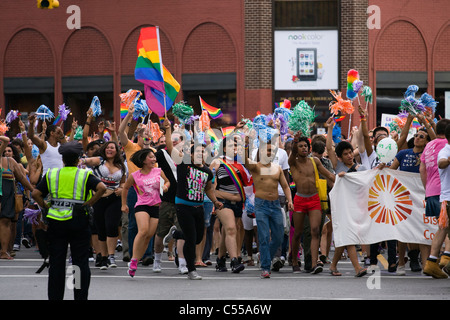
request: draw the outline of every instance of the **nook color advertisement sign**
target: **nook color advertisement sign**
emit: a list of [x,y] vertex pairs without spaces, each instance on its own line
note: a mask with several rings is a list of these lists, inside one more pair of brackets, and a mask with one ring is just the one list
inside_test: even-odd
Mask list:
[[284,30],[282,31],[275,31],[274,38],[274,51],[275,61],[274,65],[275,83],[275,90],[319,90],[338,89],[338,30],[315,30],[311,31],[293,30]]

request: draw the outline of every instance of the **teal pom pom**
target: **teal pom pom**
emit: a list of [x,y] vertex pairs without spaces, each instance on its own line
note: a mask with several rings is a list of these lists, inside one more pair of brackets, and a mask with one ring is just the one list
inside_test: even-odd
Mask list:
[[301,131],[303,136],[309,136],[311,131],[310,127],[314,120],[316,116],[313,108],[310,107],[306,102],[302,100],[295,106],[292,113],[289,118],[288,125],[289,129],[295,132]]

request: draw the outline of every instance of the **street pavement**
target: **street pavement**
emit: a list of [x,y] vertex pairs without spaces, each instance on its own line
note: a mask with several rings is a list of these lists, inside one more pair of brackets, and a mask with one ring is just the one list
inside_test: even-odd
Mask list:
[[[203,303],[222,301],[248,301],[336,300],[450,300],[450,279],[442,280],[434,279],[419,272],[412,272],[406,264],[406,277],[387,272],[384,256],[380,255],[380,263],[376,271],[361,278],[354,278],[355,272],[349,260],[341,260],[338,265],[338,269],[343,275],[339,277],[332,276],[329,271],[329,265],[326,264],[322,273],[314,275],[307,273],[292,274],[292,268],[287,265],[278,272],[272,272],[270,279],[261,279],[258,266],[248,267],[238,275],[229,272],[215,272],[215,255],[211,256],[214,265],[198,269],[198,273],[204,278],[198,281],[189,280],[186,275],[181,275],[173,262],[167,260],[167,255],[163,254],[162,273],[154,273],[151,266],[139,265],[135,277],[131,278],[127,273],[127,263],[122,261],[122,252],[116,252],[118,267],[105,270],[100,270],[94,266],[94,262],[90,262],[92,274],[88,300],[104,300],[108,301],[125,300],[150,300],[154,303],[172,301],[180,308],[187,301],[195,301]],[[0,300],[47,300],[48,269],[36,274],[43,261],[36,249],[22,247],[13,260],[0,260]],[[73,300],[73,293],[66,287],[65,300]],[[229,259],[226,264],[229,268]]]

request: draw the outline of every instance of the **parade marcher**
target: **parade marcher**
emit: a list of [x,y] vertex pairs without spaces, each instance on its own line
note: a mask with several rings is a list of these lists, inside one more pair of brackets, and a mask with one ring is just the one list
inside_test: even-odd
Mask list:
[[300,240],[303,230],[305,217],[307,214],[310,222],[312,236],[311,243],[312,268],[310,273],[315,274],[323,271],[323,267],[318,263],[319,240],[320,227],[322,219],[322,212],[321,203],[316,185],[315,172],[316,170],[328,180],[334,183],[335,175],[325,169],[320,160],[314,157],[309,157],[310,149],[310,143],[307,137],[301,136],[297,134],[294,139],[294,144],[289,159],[289,164],[291,169],[292,177],[296,185],[297,192],[294,198],[294,205],[293,222],[295,230],[292,254],[292,258],[293,272],[296,273],[300,272],[297,255],[299,248]]
[[[183,236],[184,241],[183,252],[188,270],[188,278],[192,280],[201,280],[202,278],[197,272],[195,267],[196,251],[196,245],[202,241],[204,232],[204,208],[203,210],[204,195],[206,194],[213,203],[217,209],[223,209],[223,204],[216,198],[212,183],[213,175],[210,169],[204,163],[205,146],[202,143],[191,147],[184,152],[181,158],[173,152],[169,152],[177,164],[177,191],[175,201],[176,201],[177,217]],[[166,142],[169,150],[173,150],[171,134],[171,129],[166,137]]]
[[107,190],[100,200],[94,206],[94,222],[98,235],[98,241],[101,257],[100,269],[105,271],[109,267],[113,268],[117,267],[114,256],[116,246],[119,235],[119,226],[122,214],[120,209],[122,188],[126,178],[126,169],[121,154],[119,146],[115,141],[107,141],[98,151],[99,156],[87,158],[83,158],[81,162],[92,168],[93,174],[101,180],[106,186]]
[[138,232],[135,238],[133,249],[133,255],[129,264],[128,274],[132,277],[134,277],[139,259],[141,259],[151,239],[155,234],[159,218],[159,207],[161,202],[160,191],[160,179],[164,179],[163,192],[167,192],[170,186],[170,182],[160,168],[156,167],[156,157],[152,149],[143,149],[136,152],[130,160],[141,169],[134,172],[130,175],[124,185],[121,199],[123,212],[128,213],[129,209],[127,205],[128,188],[135,187],[138,196],[138,200],[135,205],[135,215],[138,228]]
[[[79,283],[74,283],[74,300],[87,300],[90,281],[89,256],[90,241],[89,216],[92,210],[92,205],[102,197],[106,190],[106,186],[87,169],[79,169],[77,166],[84,147],[79,143],[74,141],[62,145],[58,149],[64,164],[64,168],[53,168],[48,171],[32,193],[33,198],[43,210],[48,222],[47,235],[48,239],[49,263],[48,300],[63,300],[66,281],[66,260],[68,245],[70,246],[72,265],[76,266],[74,278],[79,279]],[[45,203],[44,198],[49,194],[51,200],[49,204]],[[95,191],[94,196],[91,191]]]
[[39,149],[41,159],[43,166],[43,174],[45,174],[49,168],[61,168],[63,165],[62,161],[61,156],[58,151],[59,146],[66,142],[65,136],[63,130],[59,126],[53,125],[46,127],[45,134],[46,138],[43,139],[35,135],[34,130],[34,126],[36,119],[36,114],[31,114],[28,118],[29,122],[28,133],[28,137]]
[[260,161],[256,163],[249,159],[248,150],[248,143],[245,147],[245,166],[250,172],[252,176],[255,189],[255,212],[259,245],[261,268],[261,278],[270,278],[271,263],[277,251],[280,247],[282,243],[284,234],[284,218],[279,199],[278,186],[280,184],[286,197],[289,211],[294,209],[290,189],[283,171],[279,165],[272,162],[277,150],[272,150],[273,146],[269,143],[266,144],[261,144],[259,149]]

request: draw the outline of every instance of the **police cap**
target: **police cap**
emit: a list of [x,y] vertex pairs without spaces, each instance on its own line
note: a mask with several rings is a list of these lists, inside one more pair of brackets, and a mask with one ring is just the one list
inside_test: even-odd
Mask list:
[[79,142],[75,141],[71,141],[61,145],[58,150],[61,155],[62,155],[77,154],[75,155],[81,156],[83,152],[83,148],[82,146]]

